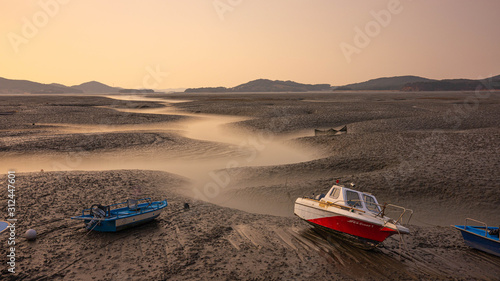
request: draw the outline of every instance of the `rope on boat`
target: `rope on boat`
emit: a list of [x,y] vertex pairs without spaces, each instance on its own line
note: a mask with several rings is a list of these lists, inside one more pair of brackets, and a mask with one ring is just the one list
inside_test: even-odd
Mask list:
[[88,231],[84,237],[88,236],[98,224],[99,223],[95,223],[93,227],[89,230]]
[[400,238],[399,245],[399,258],[401,259],[402,248],[401,246],[403,245],[407,253],[409,252],[409,251],[404,240],[403,236],[400,232],[398,228],[396,226],[396,229],[398,233]]

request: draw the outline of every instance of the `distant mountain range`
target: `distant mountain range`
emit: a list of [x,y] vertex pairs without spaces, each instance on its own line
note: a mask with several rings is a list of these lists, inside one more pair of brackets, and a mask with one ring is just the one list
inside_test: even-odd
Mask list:
[[334,86],[332,87],[328,84],[303,84],[291,81],[287,81],[260,79],[251,81],[232,88],[218,87],[189,88],[185,90],[186,93],[207,92],[297,92],[341,90],[383,90],[406,91],[457,91],[474,90],[478,88],[500,89],[500,75],[481,80],[459,79],[437,80],[414,76],[402,76],[378,78],[359,83],[350,84],[342,86]]
[[359,83],[350,84],[342,86],[332,87],[335,90],[389,90],[412,91],[459,91],[474,90],[478,88],[500,89],[500,75],[480,80],[462,79],[453,79],[437,80],[414,76],[402,76],[378,78]]
[[83,90],[76,89],[59,84],[43,84],[35,82],[24,80],[13,80],[2,78],[0,78],[0,93],[45,93],[49,94],[56,93],[83,93]]
[[[477,80],[465,79],[453,79],[437,80],[414,76],[401,76],[380,78],[369,80],[364,82],[332,87],[328,84],[304,84],[291,81],[286,81],[262,79],[254,80],[237,86],[232,88],[220,87],[189,88],[185,90],[186,93],[207,92],[297,92],[343,90],[385,90],[408,91],[467,91],[484,88],[491,89],[500,89],[500,74],[486,79]],[[112,87],[96,81],[88,82],[73,86],[67,86],[55,83],[49,84],[45,84],[24,80],[13,80],[0,77],[0,94],[32,93],[33,94],[51,94],[72,93],[76,94],[91,93],[116,93],[120,92],[125,93],[151,93],[155,91],[148,89],[125,89],[117,87]]]
[[258,79],[237,86],[232,88],[220,87],[189,88],[185,90],[186,93],[201,92],[296,92],[317,91],[321,91],[330,90],[331,87],[330,84],[303,84],[291,81],[286,81],[262,79]]
[[90,93],[94,94],[111,93],[154,93],[154,90],[150,89],[125,89],[117,87],[112,87],[96,81],[92,81],[80,84],[81,85],[68,86],[56,83],[46,84],[24,80],[15,80],[3,78],[0,77],[0,94],[18,94],[22,93],[39,94],[64,94],[68,93],[77,94]]
[[15,80],[3,78],[0,78],[0,93],[7,94],[29,93],[34,94],[50,94],[73,93],[79,94],[86,93],[110,93],[117,92],[122,89],[120,88],[111,87],[101,83],[95,81],[83,83],[83,84],[72,86],[71,87],[60,84],[55,83],[49,84],[44,84],[36,82],[25,80]]

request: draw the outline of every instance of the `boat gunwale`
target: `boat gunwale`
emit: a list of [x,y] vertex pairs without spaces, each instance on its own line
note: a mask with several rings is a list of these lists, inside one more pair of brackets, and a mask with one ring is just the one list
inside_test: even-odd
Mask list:
[[[450,225],[453,227],[461,231],[462,232],[467,232],[467,233],[475,235],[475,236],[483,238],[497,243],[500,243],[500,236],[498,239],[494,239],[481,234],[470,231],[466,229],[467,226],[464,225]],[[469,226],[467,227],[474,228],[474,229],[477,227],[473,226]],[[487,227],[490,228],[496,229],[496,227]]]
[[[364,218],[375,219],[376,223],[372,221],[364,220],[357,218],[358,217],[349,216],[350,218],[355,219],[361,220],[367,223],[370,223],[375,224],[381,227],[384,227],[385,222],[382,218],[378,218],[374,215],[371,217],[366,217],[362,214],[359,214],[353,213],[348,210],[335,206],[336,207],[351,214],[354,214],[362,216]],[[337,213],[331,210],[325,209],[319,209],[314,207],[314,206],[303,204],[304,203],[295,202],[295,204],[297,204],[310,208],[316,209],[327,212],[337,215],[342,216],[347,216],[343,214]],[[321,202],[318,200],[310,199],[319,202]],[[344,208],[351,209],[350,207],[346,207]],[[366,214],[366,212],[361,210],[359,211],[361,211]],[[356,211],[358,209],[352,208]],[[310,198],[301,198],[304,199],[308,199]]]
[[[156,211],[160,211],[168,205],[167,200],[162,200],[160,201],[156,201],[149,203],[145,202],[137,205],[138,209],[137,211],[130,211],[128,206],[114,209],[109,211],[110,214],[111,215],[103,218],[95,218],[90,214],[85,214],[85,211],[90,212],[90,209],[85,209],[82,211],[82,215],[73,217],[70,219],[85,220],[107,221],[111,221],[133,217],[138,215],[150,213]],[[126,201],[125,202],[117,203],[108,206],[110,207],[129,203]],[[127,210],[131,213],[125,214],[120,214],[118,213],[125,210]],[[151,198],[138,199],[138,200],[151,199]],[[152,207],[156,204],[156,208]]]
[[332,206],[344,210],[346,209],[350,211],[353,210],[364,213],[368,213],[366,211],[349,206],[342,205],[340,204],[334,203],[327,201],[323,201],[311,198],[301,198],[301,199],[314,201],[319,203],[320,204],[324,204],[330,206]]

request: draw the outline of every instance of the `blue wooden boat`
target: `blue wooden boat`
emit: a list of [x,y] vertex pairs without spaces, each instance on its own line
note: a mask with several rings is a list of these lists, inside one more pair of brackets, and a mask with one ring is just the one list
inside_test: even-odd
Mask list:
[[166,200],[152,202],[150,198],[145,198],[141,199],[130,199],[124,202],[104,206],[97,204],[91,206],[91,208],[83,210],[82,215],[73,217],[70,219],[83,220],[87,229],[103,232],[115,232],[127,228],[135,226],[154,220],[168,204]]
[[[486,223],[469,218],[466,218],[465,225],[454,225],[455,228],[461,231],[465,244],[473,248],[495,255],[500,257],[500,248],[499,231],[499,227],[488,227]],[[471,226],[467,225],[467,221],[473,221],[482,224],[482,226]]]
[[4,221],[0,221],[0,233],[4,232],[8,228],[10,224],[9,223]]

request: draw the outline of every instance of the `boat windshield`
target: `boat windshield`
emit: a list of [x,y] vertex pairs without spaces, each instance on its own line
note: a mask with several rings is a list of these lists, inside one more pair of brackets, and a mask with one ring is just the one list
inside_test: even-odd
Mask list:
[[362,194],[364,195],[364,201],[367,209],[372,212],[376,213],[380,212],[380,207],[378,206],[376,201],[374,197],[366,194]]
[[337,199],[338,198],[340,193],[340,189],[338,188],[333,188],[333,189],[330,194],[329,196],[333,199]]
[[348,205],[355,208],[360,208],[362,207],[361,202],[361,200],[357,192],[346,190],[346,199],[347,205]]

